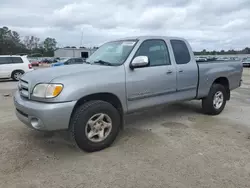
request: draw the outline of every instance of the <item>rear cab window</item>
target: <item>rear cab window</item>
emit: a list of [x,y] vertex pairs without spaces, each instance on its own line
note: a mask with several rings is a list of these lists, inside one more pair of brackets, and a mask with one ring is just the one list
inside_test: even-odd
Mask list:
[[175,60],[177,64],[186,64],[190,62],[191,58],[190,53],[187,46],[185,42],[181,40],[170,40],[171,45],[174,53]]

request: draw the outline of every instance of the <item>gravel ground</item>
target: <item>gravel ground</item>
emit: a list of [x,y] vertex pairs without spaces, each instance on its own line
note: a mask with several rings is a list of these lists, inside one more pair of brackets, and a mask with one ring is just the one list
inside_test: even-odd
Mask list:
[[195,101],[175,104],[131,115],[126,118],[126,127],[114,144],[109,148],[99,152],[91,153],[85,153],[76,148],[68,139],[67,134],[63,132],[52,134],[46,134],[29,129],[16,119],[14,112],[14,108],[11,96],[4,96],[4,94],[13,94],[17,83],[10,81],[0,81],[0,187],[26,188],[63,187],[68,188],[103,187],[124,187],[140,187],[144,188],[151,187],[184,187],[214,187],[226,188],[233,187],[250,187],[250,89],[250,69],[244,71],[244,82],[242,87],[232,92],[232,99],[228,103],[223,113],[215,117],[203,115],[201,112],[200,101]]

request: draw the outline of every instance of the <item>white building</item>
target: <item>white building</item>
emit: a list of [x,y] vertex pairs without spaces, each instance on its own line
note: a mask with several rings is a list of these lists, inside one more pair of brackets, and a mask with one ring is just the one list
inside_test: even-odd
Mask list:
[[94,50],[86,48],[60,48],[54,51],[54,57],[75,57],[88,58],[94,51]]

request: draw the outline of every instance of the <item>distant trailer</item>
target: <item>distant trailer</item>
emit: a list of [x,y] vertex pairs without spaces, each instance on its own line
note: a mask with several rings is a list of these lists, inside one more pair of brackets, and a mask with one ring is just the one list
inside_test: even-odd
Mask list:
[[54,51],[54,57],[69,57],[84,58],[88,58],[94,51],[95,50],[84,48],[60,48]]

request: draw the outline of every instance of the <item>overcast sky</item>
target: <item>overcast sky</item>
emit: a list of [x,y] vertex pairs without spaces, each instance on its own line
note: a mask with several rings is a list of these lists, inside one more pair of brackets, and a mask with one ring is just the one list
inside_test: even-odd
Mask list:
[[34,35],[43,39],[48,36],[56,39],[60,47],[68,45],[77,47],[80,45],[81,33],[83,33],[82,45],[89,46],[99,45],[109,40],[128,36],[149,35],[160,35],[184,37],[189,40],[194,50],[201,50],[205,48],[210,50],[217,49],[228,49],[232,48],[236,49],[243,48],[250,45],[250,0],[134,0],[130,1],[126,0],[0,0],[0,24],[18,32],[23,36],[28,35]]

